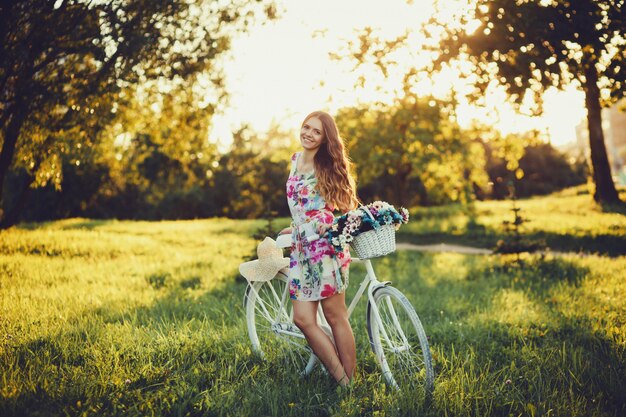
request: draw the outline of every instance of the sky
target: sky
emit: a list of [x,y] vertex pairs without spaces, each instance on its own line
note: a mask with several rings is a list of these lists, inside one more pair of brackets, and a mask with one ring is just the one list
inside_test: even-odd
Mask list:
[[[278,20],[252,26],[249,31],[233,40],[230,60],[225,63],[230,102],[223,115],[216,116],[210,137],[225,150],[232,140],[231,132],[245,123],[260,132],[266,131],[272,123],[279,124],[286,130],[297,132],[302,119],[311,111],[319,109],[332,113],[342,107],[352,105],[358,100],[363,101],[381,99],[380,93],[366,89],[357,93],[354,87],[355,77],[348,65],[332,60],[329,55],[345,46],[348,40],[356,40],[357,30],[367,26],[372,27],[380,36],[392,38],[401,34],[408,28],[414,29],[431,16],[432,10],[431,0],[415,0],[409,4],[403,0],[282,0],[282,12]],[[559,146],[575,140],[575,126],[585,117],[583,93],[573,87],[563,92],[549,89],[544,96],[544,113],[542,117],[520,116],[504,104],[505,95],[496,93],[487,98],[487,109],[481,110],[468,104],[462,104],[458,109],[458,121],[463,126],[476,119],[493,124],[504,134],[537,129],[548,134],[553,145]],[[459,89],[458,78],[442,76],[436,86],[425,87],[423,93],[447,91],[453,86]],[[407,63],[423,63],[426,57],[417,51],[406,57]],[[385,81],[390,87],[399,82],[399,77],[384,79],[374,72],[365,75]],[[493,116],[496,108],[499,116]]]

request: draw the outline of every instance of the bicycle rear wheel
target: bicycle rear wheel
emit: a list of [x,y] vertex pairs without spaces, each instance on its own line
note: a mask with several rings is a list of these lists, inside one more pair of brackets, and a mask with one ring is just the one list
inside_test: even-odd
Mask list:
[[425,398],[432,392],[434,377],[431,355],[425,332],[416,312],[406,297],[398,289],[391,287],[380,287],[374,291],[373,297],[380,317],[379,321],[372,305],[368,303],[367,325],[371,346],[376,358],[382,369],[384,378],[389,385],[402,390],[408,390]]
[[316,357],[312,353],[304,336],[293,322],[293,310],[289,295],[288,276],[281,270],[272,280],[264,282],[255,282],[248,286],[245,297],[245,307],[248,332],[253,351],[266,360],[275,361],[282,366],[286,362],[303,374],[310,373],[316,361]]

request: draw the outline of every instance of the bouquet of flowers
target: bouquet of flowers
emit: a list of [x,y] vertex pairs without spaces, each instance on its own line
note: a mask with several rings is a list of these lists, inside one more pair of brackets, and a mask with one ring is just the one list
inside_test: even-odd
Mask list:
[[392,205],[383,201],[376,201],[365,206],[360,207],[334,219],[333,224],[323,237],[327,238],[336,251],[343,251],[344,246],[350,244],[357,236],[368,231],[377,230],[386,225],[393,225],[396,230],[403,224],[407,223],[409,219],[409,213],[407,209],[402,206],[399,211]]

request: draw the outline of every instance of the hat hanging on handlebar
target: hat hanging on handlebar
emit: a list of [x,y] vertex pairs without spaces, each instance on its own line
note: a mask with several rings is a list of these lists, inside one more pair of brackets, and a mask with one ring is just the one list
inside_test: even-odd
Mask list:
[[239,269],[241,275],[249,281],[269,281],[283,268],[289,266],[289,258],[284,257],[281,249],[277,246],[275,241],[271,237],[266,237],[257,247],[257,253],[258,259],[240,264]]

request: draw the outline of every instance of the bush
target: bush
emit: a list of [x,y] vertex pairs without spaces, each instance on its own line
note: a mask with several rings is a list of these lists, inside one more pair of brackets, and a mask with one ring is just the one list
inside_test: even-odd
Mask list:
[[[587,181],[588,169],[584,160],[578,160],[573,163],[568,162],[566,156],[547,143],[526,146],[524,155],[518,163],[524,174],[523,178],[516,180],[516,193],[519,198],[529,197],[535,195],[545,195],[572,186],[583,184]],[[508,195],[507,183],[513,175],[507,168],[505,160],[494,156],[489,144],[485,144],[487,159],[487,172],[493,185],[491,197],[495,199],[505,199]]]

